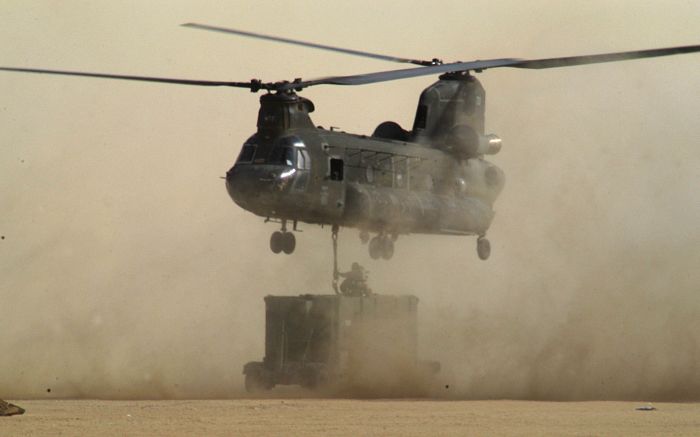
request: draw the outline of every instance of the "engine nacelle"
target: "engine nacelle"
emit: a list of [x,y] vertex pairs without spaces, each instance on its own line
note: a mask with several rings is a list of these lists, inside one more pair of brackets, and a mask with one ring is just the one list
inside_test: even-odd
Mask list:
[[467,125],[460,125],[453,127],[448,136],[444,147],[460,159],[466,159],[484,155],[493,155],[499,152],[502,146],[502,140],[497,136],[493,134],[483,135],[478,134],[474,129]]
[[409,137],[409,132],[403,129],[398,123],[391,121],[386,121],[379,124],[372,135],[373,137],[401,141],[408,141]]

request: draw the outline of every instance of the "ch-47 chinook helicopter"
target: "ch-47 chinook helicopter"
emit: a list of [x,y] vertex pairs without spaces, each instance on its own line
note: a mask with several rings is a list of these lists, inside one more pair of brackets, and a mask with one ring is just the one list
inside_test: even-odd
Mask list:
[[[498,153],[501,148],[501,139],[485,132],[485,90],[473,74],[492,68],[509,67],[531,69],[563,67],[698,52],[700,45],[534,60],[510,58],[445,63],[437,59],[427,61],[402,58],[207,25],[189,23],[182,26],[298,45],[394,62],[415,64],[419,67],[355,75],[326,77],[320,79],[267,82],[255,79],[248,82],[209,81],[26,68],[0,67],[6,71],[116,79],[187,85],[248,88],[251,92],[266,91],[261,97],[256,131],[243,145],[237,160],[226,176],[226,187],[231,198],[242,208],[281,225],[281,230],[271,234],[270,247],[273,252],[290,254],[295,251],[297,222],[332,226],[334,243],[340,226],[359,228],[362,243],[369,243],[369,253],[373,259],[393,257],[395,239],[401,234],[415,233],[477,236],[477,254],[484,261],[490,254],[490,244],[485,235],[494,216],[493,205],[504,185],[504,172],[483,157]],[[297,94],[305,88],[318,85],[361,85],[437,74],[439,80],[421,92],[412,129],[408,131],[389,121],[379,124],[371,136],[352,134],[314,126],[309,115],[315,109],[311,101]]]

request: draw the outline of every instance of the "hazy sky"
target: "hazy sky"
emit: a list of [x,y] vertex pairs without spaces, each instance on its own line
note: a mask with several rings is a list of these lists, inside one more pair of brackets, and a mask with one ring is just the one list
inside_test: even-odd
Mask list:
[[[267,242],[275,227],[233,205],[220,180],[255,127],[258,96],[245,91],[19,74],[0,72],[0,287],[2,334],[0,341],[0,388],[15,396],[44,396],[50,386],[55,396],[207,396],[238,392],[242,363],[262,358],[263,295],[330,292],[330,230],[303,225],[294,256],[272,256]],[[506,172],[506,188],[496,205],[497,216],[489,233],[494,253],[488,263],[477,260],[474,239],[427,236],[400,237],[392,262],[371,261],[353,229],[341,231],[341,264],[359,261],[370,270],[373,289],[387,293],[412,293],[420,296],[424,337],[438,338],[423,353],[442,362],[459,395],[587,397],[666,393],[670,385],[700,388],[700,278],[695,268],[700,262],[700,130],[698,108],[700,54],[545,71],[493,70],[479,76],[487,91],[487,130],[503,137],[504,149],[492,160]],[[237,28],[399,56],[450,61],[510,57],[550,57],[700,43],[700,1],[453,1],[449,2],[65,1],[7,1],[0,5],[0,65],[217,80],[275,80],[382,71],[394,64],[178,27],[190,21]],[[368,135],[384,119],[410,127],[419,93],[435,79],[428,77],[351,88],[318,86],[303,93],[315,102],[314,123]],[[580,363],[586,378],[570,376],[570,362]],[[622,381],[601,392],[600,381]],[[463,356],[479,356],[465,369]],[[641,378],[657,383],[638,388]],[[558,383],[573,380],[567,392]]]

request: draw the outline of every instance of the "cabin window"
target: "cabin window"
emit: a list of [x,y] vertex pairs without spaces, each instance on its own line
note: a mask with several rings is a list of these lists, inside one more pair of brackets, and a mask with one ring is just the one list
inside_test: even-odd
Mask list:
[[294,159],[295,155],[294,151],[292,147],[278,147],[273,148],[268,159],[268,164],[290,166],[290,167],[294,166]]
[[344,164],[342,159],[336,158],[330,158],[330,179],[336,181],[342,181],[344,174]]
[[238,158],[236,162],[240,164],[243,163],[251,163],[254,158],[256,149],[256,145],[252,144],[244,144],[241,150]]
[[373,183],[375,179],[374,176],[374,167],[370,165],[366,167],[365,172],[365,176],[367,183]]
[[375,165],[375,181],[377,185],[387,187],[394,187],[394,176],[393,161],[390,156],[385,158],[377,161]]
[[394,173],[395,181],[394,186],[397,188],[405,188],[406,184],[407,172],[408,174],[407,158],[403,157],[394,157]]

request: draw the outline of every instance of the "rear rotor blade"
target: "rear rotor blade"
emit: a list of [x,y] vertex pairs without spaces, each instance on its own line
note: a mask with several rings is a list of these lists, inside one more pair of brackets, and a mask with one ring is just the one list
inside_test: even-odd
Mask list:
[[233,29],[195,23],[186,23],[181,26],[192,28],[230,34],[290,44],[343,53],[358,56],[395,62],[404,63],[410,63],[418,65],[433,65],[436,61],[428,61],[416,60],[373,53],[358,50],[342,48],[287,38],[268,35]]
[[480,71],[490,68],[510,67],[517,68],[539,69],[612,62],[635,59],[700,52],[700,45],[665,48],[602,54],[532,60],[511,58],[466,62],[461,62],[399,70],[395,70],[357,75],[328,77],[294,83],[282,84],[279,89],[299,89],[310,86],[323,84],[344,85],[360,85],[444,73],[451,72]]
[[[218,81],[196,80],[168,78],[109,74],[71,71],[40,69],[26,68],[0,67],[0,70],[5,71],[28,73],[46,74],[72,76],[91,77],[97,78],[152,82],[174,84],[204,86],[221,86],[247,88],[251,89],[255,88],[255,82],[238,82]],[[258,84],[258,88],[266,88],[267,84]]]
[[582,65],[620,61],[645,58],[667,56],[671,55],[692,53],[700,51],[700,45],[691,45],[666,48],[621,52],[602,54],[578,56],[554,58],[531,60],[522,60],[510,66],[517,68],[540,69]]
[[395,80],[452,72],[469,71],[478,71],[486,69],[512,65],[515,62],[519,62],[519,60],[510,58],[481,61],[462,62],[398,70],[392,70],[381,72],[355,75],[345,76],[338,76],[328,77],[293,83],[284,84],[280,89],[294,89],[323,84],[342,85],[360,85]]

